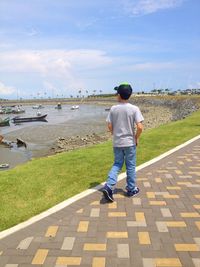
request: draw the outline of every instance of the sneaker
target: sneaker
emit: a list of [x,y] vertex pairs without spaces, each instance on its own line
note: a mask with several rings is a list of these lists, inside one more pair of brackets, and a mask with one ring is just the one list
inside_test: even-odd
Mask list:
[[127,191],[127,196],[130,197],[137,195],[139,192],[140,191],[138,187],[135,187],[133,191]]
[[108,202],[113,202],[114,200],[113,196],[113,192],[112,189],[107,186],[107,184],[105,184],[104,189],[103,187],[102,191],[106,200],[110,201]]

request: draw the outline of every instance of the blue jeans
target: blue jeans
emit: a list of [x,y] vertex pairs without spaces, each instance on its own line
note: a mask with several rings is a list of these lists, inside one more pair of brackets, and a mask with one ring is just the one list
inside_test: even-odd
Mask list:
[[113,148],[114,152],[114,163],[108,175],[107,182],[108,188],[109,186],[112,190],[113,189],[117,182],[117,177],[123,166],[125,160],[126,168],[126,172],[127,176],[126,180],[127,184],[127,190],[129,191],[133,191],[135,187],[136,173],[136,169],[135,171],[136,165],[136,145],[129,147],[115,147]]

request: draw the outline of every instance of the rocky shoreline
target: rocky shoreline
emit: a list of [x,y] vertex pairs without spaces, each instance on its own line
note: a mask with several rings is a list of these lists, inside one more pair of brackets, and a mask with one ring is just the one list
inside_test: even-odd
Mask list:
[[[4,136],[6,140],[11,141],[20,138],[26,142],[27,142],[27,149],[22,150],[22,149],[12,151],[8,148],[4,148],[1,145],[0,158],[0,162],[9,162],[11,167],[13,167],[32,158],[42,157],[76,149],[83,147],[91,146],[111,139],[112,138],[111,134],[107,131],[106,122],[105,120],[108,112],[104,111],[117,103],[115,97],[110,98],[85,99],[81,105],[83,105],[82,113],[76,117],[76,121],[72,118],[66,122],[58,124],[52,124],[33,126],[16,130],[17,131],[9,132]],[[141,110],[145,119],[144,124],[144,130],[157,127],[163,124],[173,121],[182,119],[198,109],[200,106],[200,98],[189,98],[191,97],[177,98],[153,97],[133,96],[130,100],[131,103],[138,106]],[[102,110],[98,113],[94,113],[92,116],[88,117],[81,116],[84,110],[84,105],[91,106],[95,109]],[[14,159],[18,156],[18,161]],[[88,109],[92,111],[93,109]]]

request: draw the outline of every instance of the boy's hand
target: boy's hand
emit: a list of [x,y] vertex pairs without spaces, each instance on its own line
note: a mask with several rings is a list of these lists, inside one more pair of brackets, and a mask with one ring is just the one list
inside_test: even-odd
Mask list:
[[135,142],[136,146],[137,146],[139,142],[139,138],[142,132],[143,128],[143,126],[141,122],[140,122],[136,124],[137,130],[135,136]]
[[135,144],[137,147],[139,140],[135,134]]

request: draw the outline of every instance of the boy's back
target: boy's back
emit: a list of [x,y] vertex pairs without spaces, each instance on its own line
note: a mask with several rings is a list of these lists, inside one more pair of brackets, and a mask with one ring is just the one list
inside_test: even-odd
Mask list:
[[134,135],[135,137],[134,128],[134,124],[144,120],[144,119],[138,107],[129,103],[119,103],[119,104],[112,106],[112,107],[109,114],[107,118],[107,122],[111,123],[113,128],[113,146],[116,147],[127,147],[132,146],[135,144],[135,140]]

